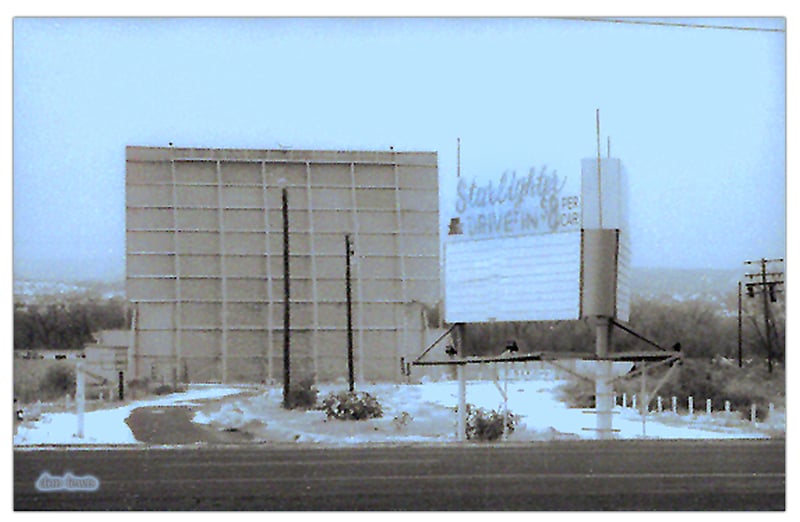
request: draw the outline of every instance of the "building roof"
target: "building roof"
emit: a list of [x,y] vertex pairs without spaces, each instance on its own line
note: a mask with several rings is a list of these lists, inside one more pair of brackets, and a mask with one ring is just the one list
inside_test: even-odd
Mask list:
[[130,342],[130,331],[126,329],[127,330],[103,330],[94,334],[94,336],[97,340],[97,345],[127,347]]

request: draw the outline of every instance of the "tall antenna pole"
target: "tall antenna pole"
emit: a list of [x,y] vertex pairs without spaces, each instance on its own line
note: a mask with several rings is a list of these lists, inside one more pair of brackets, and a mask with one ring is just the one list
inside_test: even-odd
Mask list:
[[460,138],[461,137],[457,138],[457,177],[460,178],[461,164],[461,143]]
[[[595,316],[595,351],[599,361],[595,381],[595,396],[596,428],[599,439],[613,439],[613,413],[612,362],[608,359],[611,340],[611,317]],[[597,169],[599,229],[603,228],[601,168],[601,152],[600,119],[599,109],[596,109],[596,118],[597,160]]]
[[603,229],[602,193],[601,178],[601,157],[600,134],[600,114],[599,109],[596,109],[596,126],[597,148],[597,171],[598,195],[599,228]]

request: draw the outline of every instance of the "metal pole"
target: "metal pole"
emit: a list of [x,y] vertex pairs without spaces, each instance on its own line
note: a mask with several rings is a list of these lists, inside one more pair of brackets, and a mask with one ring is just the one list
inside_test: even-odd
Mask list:
[[738,333],[737,337],[738,355],[738,364],[739,368],[743,368],[742,340],[742,283],[740,280],[738,283],[738,305],[737,328]]
[[348,375],[349,391],[354,392],[354,375],[353,352],[353,335],[352,312],[351,272],[351,251],[350,234],[345,234],[346,256],[346,298],[347,320],[347,357]]
[[503,398],[504,402],[503,403],[504,416],[503,435],[504,441],[507,437],[507,429],[509,412],[508,407],[508,368],[509,362],[503,363],[504,373]]
[[118,396],[120,401],[124,401],[124,373],[123,371],[119,371],[118,378]]
[[596,123],[597,145],[597,171],[598,193],[598,204],[599,224],[598,228],[603,228],[603,219],[602,196],[601,158],[600,135],[600,119],[599,108],[596,111]]
[[290,250],[289,239],[288,196],[288,192],[286,188],[282,188],[282,195],[283,240],[284,288],[284,314],[283,327],[284,331],[283,356],[284,381],[283,396],[284,406],[289,407],[288,403],[290,390],[290,265],[289,254]]
[[84,423],[85,401],[85,377],[83,365],[83,361],[78,361],[76,364],[76,398],[77,420],[77,438],[84,438]]
[[457,138],[457,178],[460,178],[461,166],[461,143],[460,138],[461,137]]
[[642,434],[643,438],[647,436],[646,429],[646,421],[648,409],[648,402],[646,395],[646,371],[645,360],[641,361],[642,366],[641,383],[641,405],[642,427]]
[[[221,161],[216,161],[217,183],[218,210],[217,214],[219,232],[220,262],[221,315],[221,344],[220,355],[221,359],[220,370],[222,383],[228,383],[228,332],[229,328],[228,321],[228,278],[226,266],[227,249],[226,244],[226,240],[225,221],[224,217],[225,207],[223,195],[223,180],[221,170]],[[177,301],[180,303],[180,296]]]

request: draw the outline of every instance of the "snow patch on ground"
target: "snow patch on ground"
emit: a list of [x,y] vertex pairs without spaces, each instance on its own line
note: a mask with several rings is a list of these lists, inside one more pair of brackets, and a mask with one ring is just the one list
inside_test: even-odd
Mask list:
[[[381,384],[362,385],[356,388],[376,396],[385,411],[382,418],[356,422],[327,419],[323,411],[286,411],[281,406],[281,390],[275,387],[257,396],[233,399],[230,403],[197,413],[193,421],[224,429],[248,430],[259,441],[287,441],[348,444],[368,442],[437,441],[444,442],[456,440],[456,419],[455,410],[458,400],[458,385],[454,380],[417,385]],[[564,383],[551,375],[528,380],[512,380],[507,383],[508,409],[520,419],[517,428],[507,439],[511,441],[524,441],[566,439],[591,439],[597,437],[592,429],[596,423],[594,415],[578,408],[569,408],[557,398],[557,388]],[[617,407],[614,423],[618,438],[668,438],[672,439],[757,438],[770,436],[761,429],[733,414],[696,415],[691,417],[662,413],[648,415],[644,427],[640,413],[634,409]],[[467,385],[467,402],[479,407],[503,411],[503,398],[494,381],[472,381]],[[344,385],[321,385],[320,398],[332,391],[345,389]]]
[[132,410],[141,407],[180,405],[193,406],[196,401],[217,399],[241,393],[249,388],[209,385],[190,385],[185,392],[175,393],[156,398],[131,402],[115,408],[95,410],[84,414],[84,438],[77,437],[77,416],[75,412],[42,413],[37,420],[26,421],[19,425],[14,436],[14,446],[39,445],[91,444],[138,444],[125,421]]
[[[376,442],[450,442],[456,440],[456,408],[458,401],[458,385],[456,381],[428,382],[410,385],[383,383],[356,386],[358,390],[368,392],[378,399],[383,409],[384,417],[362,421],[341,421],[329,418],[320,410],[286,410],[282,408],[282,389],[278,386],[261,387],[249,386],[191,385],[187,391],[149,400],[135,401],[119,407],[85,413],[84,438],[76,437],[77,421],[75,412],[43,414],[39,420],[22,422],[13,438],[15,446],[77,444],[88,445],[138,444],[124,420],[134,408],[160,406],[189,406],[195,411],[193,421],[222,430],[246,431],[257,442],[302,442],[332,444],[350,444]],[[508,408],[520,421],[509,441],[524,441],[595,438],[594,425],[595,415],[579,408],[570,408],[558,399],[557,389],[566,382],[545,372],[507,381]],[[735,414],[718,413],[689,416],[665,412],[648,414],[644,430],[640,413],[634,409],[617,407],[613,422],[619,439],[629,439],[641,437],[679,439],[759,438],[785,435],[785,416],[779,411],[768,423],[753,424]],[[504,400],[497,386],[504,387],[504,382],[476,381],[467,384],[467,402],[479,407],[501,411]],[[346,389],[346,384],[319,384],[320,399],[331,392]]]

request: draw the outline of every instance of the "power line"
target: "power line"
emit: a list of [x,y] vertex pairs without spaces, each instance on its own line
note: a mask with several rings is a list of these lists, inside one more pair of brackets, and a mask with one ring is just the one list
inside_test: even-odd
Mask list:
[[[755,297],[755,288],[760,287],[760,292],[763,296],[764,318],[765,335],[768,360],[768,370],[771,374],[773,370],[773,361],[772,338],[771,331],[776,332],[770,316],[769,301],[776,302],[776,286],[784,284],[783,280],[777,279],[783,275],[783,272],[767,272],[767,265],[773,263],[783,263],[784,259],[769,259],[763,258],[758,261],[745,261],[745,265],[751,265],[760,264],[761,269],[759,273],[750,273],[745,275],[751,278],[760,278],[760,281],[749,282],[745,284],[749,297]],[[740,294],[741,292],[741,282],[740,284]]]
[[785,29],[743,26],[722,25],[708,24],[696,24],[681,22],[671,22],[652,20],[644,20],[616,18],[572,17],[563,17],[564,20],[605,23],[658,26],[700,29],[732,30],[745,31],[786,33]]

